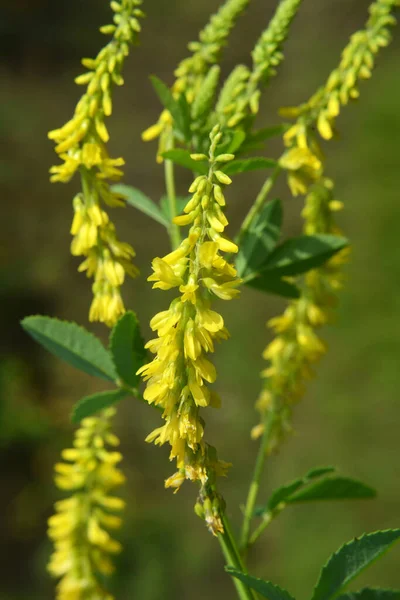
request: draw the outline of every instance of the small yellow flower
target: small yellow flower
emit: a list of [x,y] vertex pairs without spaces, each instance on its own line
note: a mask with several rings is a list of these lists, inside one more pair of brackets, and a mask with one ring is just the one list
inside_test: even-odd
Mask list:
[[55,466],[55,480],[58,488],[72,492],[71,496],[55,504],[56,513],[48,520],[49,529],[48,534],[54,545],[54,551],[49,562],[48,569],[52,576],[60,579],[57,588],[57,600],[85,599],[98,600],[114,600],[105,589],[96,574],[109,575],[114,571],[114,566],[108,555],[120,552],[122,545],[111,537],[108,529],[118,529],[122,521],[120,517],[111,513],[124,509],[124,503],[122,499],[110,495],[111,490],[123,483],[125,478],[116,465],[122,458],[121,453],[111,450],[119,444],[118,438],[110,432],[110,420],[115,413],[114,409],[107,409],[101,416],[84,419],[76,434],[73,448],[63,450],[62,457],[65,462],[59,463]]
[[74,237],[71,246],[72,255],[86,257],[79,270],[86,270],[88,277],[94,277],[93,291],[95,295],[89,314],[91,320],[100,320],[111,326],[125,309],[120,294],[120,288],[126,274],[136,277],[138,270],[130,263],[134,253],[130,245],[128,252],[117,239],[114,226],[101,206],[102,202],[111,206],[125,205],[119,196],[111,191],[109,181],[119,181],[123,174],[120,168],[125,162],[122,158],[109,158],[106,147],[109,137],[104,119],[112,113],[111,87],[124,83],[120,73],[130,43],[135,42],[140,26],[137,19],[143,15],[139,8],[142,0],[112,0],[111,7],[116,14],[117,24],[100,28],[102,32],[113,36],[112,40],[101,50],[95,59],[83,59],[82,63],[89,71],[75,79],[77,85],[87,85],[87,89],[77,104],[74,116],[64,126],[49,133],[49,137],[57,144],[55,150],[64,163],[50,168],[52,182],[68,182],[77,171],[81,175],[83,192],[74,199],[74,215],[71,232]]
[[[166,289],[179,286],[180,296],[173,300],[168,310],[158,313],[150,322],[151,329],[157,331],[158,338],[149,342],[147,346],[156,356],[152,362],[140,368],[138,372],[148,382],[143,396],[146,401],[162,407],[165,424],[149,434],[146,441],[161,445],[167,442],[171,448],[170,459],[176,459],[178,471],[166,481],[166,487],[172,487],[176,492],[186,479],[200,482],[202,495],[206,498],[218,499],[211,484],[218,473],[225,474],[227,467],[216,458],[216,452],[204,442],[204,423],[200,415],[200,408],[211,406],[218,407],[220,403],[219,397],[209,389],[208,385],[214,382],[217,376],[214,365],[206,358],[206,354],[214,351],[214,342],[228,337],[222,316],[210,307],[214,295],[226,300],[231,299],[239,294],[238,286],[241,281],[237,278],[235,268],[223,258],[221,252],[237,250],[237,246],[220,235],[228,222],[221,209],[223,194],[221,186],[230,184],[230,180],[217,165],[214,154],[221,136],[217,127],[210,133],[211,143],[209,159],[210,169],[209,175],[197,177],[189,189],[193,195],[185,207],[183,215],[174,221],[181,225],[191,224],[188,234],[178,248],[163,258],[156,258],[152,263],[153,273],[149,278],[155,288]],[[216,507],[212,517],[204,517],[209,528],[215,535],[222,529]]]

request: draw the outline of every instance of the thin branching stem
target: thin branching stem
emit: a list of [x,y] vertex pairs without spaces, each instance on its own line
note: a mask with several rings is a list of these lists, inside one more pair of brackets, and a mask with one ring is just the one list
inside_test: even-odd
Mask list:
[[274,410],[267,413],[264,425],[264,432],[260,444],[253,474],[249,489],[244,512],[244,516],[240,541],[240,546],[243,553],[245,553],[249,545],[251,523],[254,515],[254,511],[258,495],[261,480],[267,456],[267,451],[271,433],[275,422],[276,416]]
[[[165,160],[165,181],[170,217],[169,234],[173,250],[179,246],[181,239],[179,227],[173,223],[173,218],[177,215],[176,194],[175,187],[174,166],[173,162],[169,160]],[[173,148],[173,138],[171,133],[166,145],[166,149],[169,150]]]

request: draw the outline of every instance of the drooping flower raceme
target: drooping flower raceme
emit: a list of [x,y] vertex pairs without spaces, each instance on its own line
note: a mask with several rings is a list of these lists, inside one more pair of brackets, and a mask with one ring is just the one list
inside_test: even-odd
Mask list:
[[243,65],[239,65],[234,69],[224,85],[216,107],[216,111],[219,123],[226,124],[228,128],[246,127],[246,120],[257,115],[259,108],[259,101],[261,94],[261,85],[267,83],[270,78],[276,74],[276,69],[283,59],[282,46],[287,37],[291,23],[296,15],[302,0],[281,0],[268,26],[258,40],[252,52],[253,65],[251,69]]
[[[171,445],[170,459],[176,459],[178,471],[166,481],[166,487],[179,488],[185,479],[201,482],[201,500],[209,500],[216,474],[224,475],[228,466],[217,459],[215,450],[204,441],[204,423],[199,410],[208,406],[218,407],[221,399],[207,386],[216,380],[216,369],[205,355],[214,351],[215,342],[229,337],[222,316],[212,308],[212,297],[229,300],[238,296],[240,281],[233,266],[222,255],[226,252],[233,253],[238,251],[237,246],[222,234],[228,222],[223,211],[225,204],[223,188],[232,182],[220,167],[234,155],[215,156],[216,148],[221,136],[216,126],[210,134],[209,173],[196,178],[189,190],[193,195],[184,209],[184,214],[175,218],[175,223],[182,226],[191,225],[187,236],[178,248],[162,258],[155,258],[152,265],[154,272],[149,278],[155,288],[164,290],[179,288],[180,295],[174,299],[167,310],[157,314],[150,322],[151,329],[159,336],[146,344],[150,351],[156,355],[153,361],[138,370],[147,382],[144,398],[149,403],[162,407],[165,424],[147,436],[147,441],[161,445],[167,442]],[[205,515],[210,529],[215,533],[221,530],[221,522]],[[206,155],[191,155],[196,160],[207,160]]]
[[112,37],[111,41],[99,52],[95,59],[86,58],[81,61],[88,71],[74,80],[80,85],[87,85],[87,90],[77,104],[73,118],[62,127],[49,133],[49,137],[56,142],[56,151],[64,163],[51,168],[53,182],[68,182],[78,170],[82,183],[82,191],[73,200],[74,217],[71,228],[73,239],[70,250],[74,256],[84,256],[85,260],[79,267],[79,271],[86,271],[88,277],[94,277],[93,291],[94,297],[89,316],[91,321],[101,321],[111,326],[125,310],[120,291],[126,274],[136,276],[138,271],[131,261],[135,254],[131,246],[118,240],[115,228],[102,204],[113,207],[125,205],[121,197],[110,190],[109,182],[119,180],[123,174],[120,168],[125,162],[122,158],[113,159],[108,156],[106,145],[110,137],[104,120],[112,113],[112,86],[124,84],[121,72],[124,61],[129,52],[129,45],[136,42],[140,26],[138,18],[143,16],[140,6],[141,0],[113,0],[110,5],[114,12],[114,24],[101,27],[101,32]]
[[[172,87],[172,92],[175,97],[184,94],[189,105],[193,104],[196,98],[201,91],[205,80],[212,69],[217,62],[228,37],[238,18],[243,13],[250,0],[226,0],[217,13],[211,16],[209,21],[199,35],[199,40],[188,44],[188,48],[192,54],[180,62],[175,72],[176,79]],[[167,139],[171,135],[172,117],[168,110],[164,110],[161,114],[158,122],[144,131],[142,137],[145,142],[160,137],[157,157],[157,161],[162,162],[162,154],[167,148]]]
[[57,487],[72,494],[69,498],[56,502],[56,512],[49,520],[49,536],[55,546],[48,567],[51,574],[60,579],[57,589],[57,600],[113,600],[112,596],[104,589],[99,576],[109,575],[115,570],[108,555],[118,553],[121,549],[120,543],[112,538],[107,530],[120,528],[121,518],[114,512],[120,512],[124,507],[124,500],[110,494],[114,488],[122,484],[125,478],[117,466],[121,459],[121,454],[113,449],[119,444],[118,438],[110,431],[110,420],[116,411],[108,408],[98,417],[85,418],[75,436],[74,447],[62,451],[63,462],[55,464],[55,480]]
[[[335,119],[339,115],[341,107],[359,96],[358,81],[369,78],[379,49],[387,45],[390,40],[388,25],[393,25],[396,21],[390,13],[399,0],[378,0],[370,6],[370,16],[364,30],[354,33],[343,53],[339,65],[330,75],[325,85],[306,103],[294,108],[282,109],[283,116],[296,117],[296,123],[284,134],[284,141],[288,148],[279,161],[281,167],[287,171],[288,184],[293,195],[306,195],[305,204],[302,214],[304,221],[304,234],[326,234],[341,235],[335,221],[335,213],[342,209],[342,203],[334,198],[334,183],[324,175],[323,155],[315,129],[322,138],[329,140],[333,137]],[[329,321],[337,301],[336,294],[343,281],[341,267],[347,260],[349,249],[345,248],[328,261],[323,267],[310,271],[301,282],[301,299],[292,301],[282,315],[271,319],[268,324],[277,335],[264,352],[264,356],[271,364],[262,373],[266,383],[256,404],[263,420],[251,431],[254,438],[262,434],[269,416],[274,419],[269,450],[278,444],[285,431],[290,430],[291,407],[304,393],[305,382],[314,374],[311,367],[326,352],[326,346],[314,330]]]

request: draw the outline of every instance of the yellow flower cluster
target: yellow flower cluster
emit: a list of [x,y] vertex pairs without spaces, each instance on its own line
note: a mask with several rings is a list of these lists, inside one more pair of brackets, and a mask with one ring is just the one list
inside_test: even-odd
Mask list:
[[358,87],[359,80],[370,79],[375,63],[376,56],[381,48],[387,46],[392,38],[388,27],[396,24],[396,19],[391,13],[396,6],[400,6],[399,0],[377,0],[369,8],[370,15],[364,30],[358,31],[352,35],[348,44],[343,51],[339,65],[330,75],[326,83],[312,96],[308,102],[298,107],[282,109],[282,116],[295,117],[299,119],[288,135],[301,135],[305,128],[315,123],[321,137],[327,140],[331,139],[334,134],[335,119],[340,113],[341,107],[347,105],[350,100],[359,98],[360,93]]
[[49,571],[55,578],[61,578],[57,587],[57,600],[113,600],[112,596],[105,590],[99,580],[99,576],[109,575],[115,570],[109,555],[121,551],[121,545],[109,535],[108,529],[120,528],[121,518],[115,514],[124,508],[124,500],[109,494],[112,490],[124,482],[125,478],[117,466],[123,456],[112,449],[119,444],[119,440],[110,430],[110,419],[115,413],[114,409],[107,409],[98,417],[85,418],[76,433],[73,447],[62,451],[63,461],[55,465],[55,482],[60,489],[72,492],[70,497],[55,503],[56,512],[49,520],[49,536],[55,547],[48,566]]
[[297,12],[302,0],[282,0],[279,4],[277,9],[267,28],[261,35],[252,52],[253,66],[252,70],[240,64],[236,67],[228,78],[216,108],[220,123],[225,124],[230,128],[242,126],[247,118],[258,113],[259,107],[259,101],[261,94],[260,85],[276,74],[276,68],[283,61],[282,45],[288,34],[289,28]]
[[[342,203],[334,199],[332,181],[324,176],[323,157],[316,135],[313,130],[315,124],[321,137],[328,140],[333,136],[334,121],[340,111],[341,106],[347,104],[350,98],[358,98],[357,81],[370,77],[376,55],[381,47],[386,46],[391,38],[387,26],[397,22],[390,13],[399,0],[378,0],[370,6],[370,16],[365,29],[354,34],[343,52],[339,66],[332,72],[326,84],[306,103],[297,108],[282,109],[282,115],[297,118],[296,123],[284,134],[284,141],[288,148],[279,161],[280,166],[287,171],[289,188],[294,196],[307,194],[303,213],[305,234],[328,233],[340,236],[340,231],[335,224],[334,213],[342,208]],[[257,408],[262,417],[262,423],[253,428],[252,436],[257,437],[262,434],[269,416],[275,416],[269,451],[276,446],[285,432],[290,430],[291,405],[304,394],[305,381],[312,376],[312,366],[326,351],[325,345],[314,331],[329,320],[336,301],[336,293],[342,284],[341,266],[347,260],[348,250],[344,249],[329,261],[323,268],[313,270],[304,277],[301,298],[290,303],[283,315],[270,320],[268,324],[277,335],[262,354],[271,364],[262,374],[266,381],[257,403]]]
[[81,61],[88,71],[74,80],[80,85],[87,85],[87,90],[77,104],[73,118],[62,127],[49,133],[49,138],[56,142],[56,151],[64,163],[50,168],[52,182],[68,182],[78,170],[82,180],[82,192],[75,197],[73,202],[74,216],[71,231],[73,238],[71,249],[73,255],[86,257],[79,270],[94,278],[93,290],[94,298],[89,314],[90,321],[101,321],[111,326],[125,310],[120,292],[126,273],[135,277],[139,271],[130,262],[135,253],[131,246],[118,240],[114,226],[101,206],[102,202],[111,207],[125,205],[120,197],[111,191],[108,181],[117,181],[124,175],[120,168],[125,163],[122,158],[111,159],[108,155],[106,147],[109,137],[105,121],[112,111],[112,86],[124,84],[121,72],[124,61],[129,52],[129,44],[135,43],[140,27],[138,18],[144,16],[139,7],[142,0],[112,0],[111,7],[114,12],[114,23],[101,28],[102,33],[112,35],[112,39],[98,54],[95,59],[86,58]]
[[[212,296],[227,300],[238,297],[240,280],[233,265],[226,261],[221,253],[233,253],[238,251],[237,246],[222,234],[228,222],[222,208],[226,204],[222,188],[232,182],[222,169],[223,163],[233,159],[233,155],[222,154],[215,157],[216,148],[221,138],[220,128],[215,127],[210,134],[209,173],[196,178],[189,189],[192,196],[184,209],[184,214],[175,218],[174,222],[181,226],[190,225],[188,235],[176,249],[162,258],[155,258],[152,265],[154,272],[149,278],[155,288],[166,290],[178,288],[181,295],[172,301],[168,310],[158,313],[150,322],[151,329],[157,332],[158,337],[148,342],[147,347],[157,357],[138,371],[148,383],[144,395],[146,402],[162,407],[165,424],[147,436],[147,441],[161,445],[167,442],[171,445],[170,459],[176,459],[178,471],[166,481],[166,487],[179,488],[185,479],[201,482],[204,499],[209,497],[209,489],[215,475],[224,475],[228,465],[218,460],[214,449],[204,442],[204,422],[200,415],[200,408],[209,406],[219,407],[221,401],[214,391],[208,389],[206,383],[213,383],[217,377],[215,367],[204,355],[214,351],[215,342],[229,337],[222,316],[211,308]],[[221,530],[222,525],[218,519],[206,518],[210,529],[215,533]],[[193,160],[207,160],[206,155],[192,155]]]
[[[221,50],[225,44],[228,37],[237,20],[248,4],[249,0],[226,0],[217,13],[211,17],[209,22],[199,35],[199,41],[188,43],[188,48],[193,54],[181,61],[174,73],[176,78],[171,91],[176,98],[184,94],[189,105],[193,103],[202,86],[211,66],[218,61]],[[158,163],[163,161],[161,155],[166,149],[167,140],[171,132],[172,118],[168,110],[164,110],[161,114],[158,122],[144,131],[141,138],[146,142],[160,137],[157,159]]]
[[[266,382],[256,405],[263,421],[252,430],[252,437],[257,438],[263,433],[266,421],[269,417],[273,418],[273,427],[268,450],[272,451],[279,443],[286,432],[290,431],[291,406],[305,393],[305,384],[313,375],[312,365],[319,361],[326,351],[326,345],[317,335],[316,330],[330,320],[332,311],[336,304],[336,292],[342,285],[341,265],[347,260],[349,250],[345,249],[333,257],[321,268],[310,271],[305,277],[300,298],[291,302],[282,315],[271,319],[267,324],[275,332],[275,337],[263,352],[263,358],[269,361],[269,366],[261,373]],[[334,198],[334,183],[326,177],[322,178],[309,189],[302,214],[305,220],[304,230],[306,234],[328,233],[339,236],[340,232],[335,222],[334,213],[342,209],[342,203]]]
[[[304,233],[311,234],[326,233],[340,236],[340,231],[335,224],[334,213],[342,208],[342,204],[333,197],[333,182],[324,176],[323,157],[314,128],[315,124],[322,139],[330,139],[333,134],[334,120],[349,99],[358,97],[357,81],[370,77],[375,57],[381,47],[386,46],[391,37],[386,26],[396,23],[390,12],[399,0],[378,0],[370,6],[370,16],[365,29],[354,34],[344,51],[339,65],[330,76],[326,84],[306,103],[297,108],[283,109],[281,114],[297,118],[295,124],[284,134],[284,141],[288,148],[279,160],[280,166],[287,171],[288,184],[293,195],[307,195],[302,215],[304,219]],[[312,270],[303,278],[301,298],[290,303],[283,315],[270,320],[268,324],[277,335],[262,354],[271,364],[262,374],[266,382],[257,403],[257,407],[263,421],[253,429],[252,436],[257,437],[262,434],[269,417],[274,416],[269,451],[276,446],[285,432],[290,430],[291,405],[304,394],[305,381],[312,376],[312,366],[326,351],[325,345],[318,337],[315,330],[329,320],[336,301],[336,293],[342,284],[341,266],[347,260],[348,250],[344,249],[329,261],[323,268]]]

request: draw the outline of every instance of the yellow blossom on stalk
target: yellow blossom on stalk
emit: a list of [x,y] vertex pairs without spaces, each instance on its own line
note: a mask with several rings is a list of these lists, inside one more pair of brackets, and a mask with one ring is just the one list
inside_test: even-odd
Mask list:
[[223,210],[225,203],[223,188],[232,182],[223,171],[223,163],[234,158],[232,154],[215,156],[215,150],[222,136],[217,125],[210,134],[209,173],[196,178],[189,189],[192,196],[184,209],[184,213],[173,220],[180,226],[190,225],[188,235],[177,248],[162,258],[154,258],[153,273],[149,278],[155,288],[164,290],[178,288],[180,295],[172,301],[168,309],[155,315],[149,324],[159,337],[148,342],[147,347],[156,357],[138,371],[148,383],[143,397],[150,404],[162,407],[165,424],[155,430],[147,437],[147,441],[160,445],[167,443],[171,446],[170,459],[177,459],[177,472],[164,483],[177,491],[185,479],[201,482],[200,502],[203,507],[203,515],[210,530],[215,534],[223,530],[219,511],[220,501],[215,489],[215,477],[226,473],[228,465],[217,459],[216,450],[204,442],[204,423],[199,410],[208,406],[219,407],[221,399],[207,386],[216,380],[216,369],[205,355],[214,351],[215,343],[228,337],[223,317],[211,307],[213,297],[229,300],[238,296],[240,280],[233,265],[224,258],[223,253],[237,253],[238,247],[223,234],[228,222]]
[[51,181],[67,183],[79,171],[82,183],[82,191],[73,200],[74,215],[71,231],[73,238],[71,249],[72,255],[86,257],[79,269],[94,279],[93,289],[94,297],[89,316],[91,321],[101,321],[111,326],[125,310],[120,291],[126,274],[136,276],[138,271],[131,261],[135,254],[131,246],[118,240],[114,226],[102,205],[123,206],[122,198],[110,190],[109,182],[116,182],[124,175],[120,167],[125,163],[122,158],[109,158],[106,146],[109,136],[104,120],[112,113],[112,89],[114,84],[123,85],[121,72],[124,61],[129,52],[129,45],[136,42],[140,26],[138,18],[144,16],[139,7],[142,0],[112,0],[111,7],[114,12],[113,24],[101,27],[101,32],[112,37],[111,41],[102,49],[94,59],[86,58],[81,61],[88,71],[74,79],[78,85],[87,85],[87,89],[77,104],[73,118],[62,127],[49,133],[49,138],[56,142],[56,151],[63,163],[51,168]]
[[[257,402],[256,407],[262,418],[261,423],[253,428],[251,437],[256,438],[263,433],[266,420],[268,416],[274,419],[268,450],[271,451],[278,445],[285,433],[291,430],[290,420],[292,405],[304,395],[306,382],[314,375],[313,366],[326,353],[326,345],[317,335],[316,330],[330,320],[337,301],[336,295],[343,282],[341,267],[347,261],[348,249],[344,249],[331,258],[323,267],[307,272],[301,287],[301,297],[291,302],[282,315],[270,319],[268,326],[275,332],[275,337],[264,351],[263,356],[270,364],[262,373],[265,383]],[[333,215],[342,208],[342,203],[334,198],[334,189],[333,182],[324,176],[312,186],[307,194],[302,215],[305,220],[304,231],[308,235],[325,233],[341,235]]]
[[124,507],[124,500],[111,494],[114,488],[122,484],[125,478],[117,466],[123,456],[113,449],[119,444],[119,440],[110,430],[110,420],[115,413],[115,409],[107,409],[99,416],[84,419],[75,436],[73,447],[62,451],[63,462],[55,464],[55,481],[58,488],[72,494],[69,498],[56,502],[56,512],[49,520],[49,536],[54,544],[54,550],[47,568],[53,577],[60,579],[57,588],[57,600],[113,600],[113,598],[103,587],[102,578],[113,573],[114,567],[109,555],[120,552],[121,544],[112,538],[109,531],[120,527],[121,519],[118,514]]
[[230,128],[242,127],[246,119],[257,114],[259,109],[259,101],[261,94],[260,86],[267,83],[270,78],[276,74],[276,69],[283,59],[282,46],[288,34],[290,26],[300,6],[302,0],[282,0],[279,4],[274,15],[265,31],[260,36],[252,52],[253,65],[251,70],[243,65],[237,65],[228,78],[221,92],[216,108],[218,122]]
[[[335,224],[334,215],[343,205],[333,197],[333,182],[324,176],[322,155],[315,129],[322,138],[328,140],[333,137],[335,120],[343,106],[359,96],[358,81],[370,78],[379,49],[390,42],[389,25],[394,25],[396,21],[391,12],[399,4],[398,0],[377,0],[369,7],[370,16],[364,29],[353,34],[342,55],[339,65],[330,75],[325,85],[318,90],[309,101],[298,107],[282,109],[282,116],[296,118],[296,123],[284,134],[284,141],[288,148],[279,160],[280,166],[287,171],[289,188],[294,196],[307,194],[302,215],[304,219],[304,232],[311,235],[321,233],[340,235],[340,231]],[[263,353],[270,365],[261,373],[266,382],[256,405],[263,421],[251,431],[254,438],[262,434],[269,415],[273,420],[273,433],[270,438],[269,451],[278,444],[285,431],[290,430],[291,405],[304,394],[306,380],[313,376],[312,366],[326,351],[325,345],[314,331],[329,320],[336,301],[336,292],[342,285],[341,265],[347,260],[348,249],[339,252],[321,268],[310,271],[302,280],[300,299],[291,302],[282,316],[271,319],[269,325],[277,335]]]
[[332,138],[334,134],[335,121],[343,106],[347,105],[349,101],[357,99],[360,93],[358,87],[359,82],[370,78],[380,49],[387,46],[391,40],[389,26],[396,25],[396,19],[391,13],[396,6],[400,6],[399,0],[376,0],[369,8],[370,15],[365,27],[352,35],[348,44],[343,51],[338,67],[332,71],[325,84],[305,103],[297,107],[282,109],[281,114],[285,116],[298,118],[297,122],[287,134],[286,138],[288,142],[295,136],[304,135],[304,130],[315,124],[322,138],[328,140]]
[[[250,0],[226,0],[217,13],[211,16],[210,21],[200,33],[198,41],[189,43],[188,48],[192,54],[180,62],[174,74],[176,78],[171,90],[175,98],[184,94],[189,105],[192,105],[202,87],[211,67],[217,63],[222,49],[236,21],[248,4]],[[173,120],[168,110],[163,110],[157,123],[151,126],[143,132],[142,137],[143,141],[150,141],[159,137],[160,138],[157,156],[157,161],[162,162],[162,154],[167,148],[167,141],[171,134]]]

